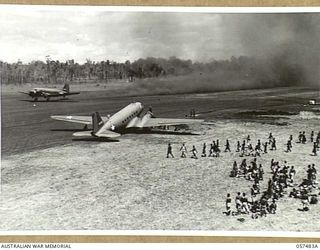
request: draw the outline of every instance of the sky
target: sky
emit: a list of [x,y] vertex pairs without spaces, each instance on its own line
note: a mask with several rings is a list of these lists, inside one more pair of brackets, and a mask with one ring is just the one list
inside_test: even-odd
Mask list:
[[[10,10],[3,10],[0,5],[0,60],[12,63],[18,61],[29,62],[35,60],[45,60],[48,55],[54,60],[64,61],[72,59],[82,64],[87,59],[94,61],[103,61],[108,60],[120,62],[133,61],[140,58],[151,57],[158,57],[167,58],[173,56],[183,59],[190,59],[194,61],[207,62],[213,59],[227,59],[233,56],[257,54],[296,40],[299,32],[305,29],[303,25],[297,31],[295,23],[301,24],[292,14],[286,14],[279,18],[278,14],[263,15],[247,14],[184,13],[134,12],[121,12],[99,11],[95,9],[80,10],[76,8],[61,10],[37,10],[18,8]],[[308,24],[318,24],[319,14],[316,19],[308,20]],[[298,35],[299,43],[305,37]],[[310,32],[314,32],[313,28]]]

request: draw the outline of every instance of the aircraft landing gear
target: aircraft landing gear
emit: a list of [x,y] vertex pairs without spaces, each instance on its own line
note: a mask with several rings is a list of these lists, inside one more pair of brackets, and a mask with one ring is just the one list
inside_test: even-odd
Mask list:
[[33,101],[36,102],[38,101],[38,98],[36,96]]
[[46,97],[46,100],[47,102],[50,101],[50,97]]

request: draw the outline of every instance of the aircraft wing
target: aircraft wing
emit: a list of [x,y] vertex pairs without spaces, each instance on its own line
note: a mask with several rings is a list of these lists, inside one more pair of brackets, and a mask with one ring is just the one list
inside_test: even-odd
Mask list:
[[68,92],[64,93],[54,93],[46,92],[42,91],[42,93],[44,96],[53,97],[67,96],[72,95],[76,95],[81,93],[79,92],[72,92],[66,93]]
[[56,97],[61,96],[63,95],[59,93],[55,93],[47,92],[43,90],[39,90],[35,92],[34,91],[24,92],[20,92],[22,91],[18,92],[21,93],[25,94],[30,95],[30,93],[39,93],[43,96],[48,97]]
[[18,92],[24,94],[29,95],[29,92],[22,92],[20,91]]
[[61,94],[66,96],[71,95],[76,95],[81,93],[79,92],[69,92],[65,94]]
[[193,124],[196,123],[200,123],[204,121],[205,120],[195,119],[181,119],[163,118],[150,118],[144,125],[143,123],[143,127],[151,127],[166,126],[185,125]]
[[[90,116],[74,116],[70,115],[68,116],[51,116],[52,119],[68,122],[76,123],[81,124],[91,125],[92,123],[92,117]],[[104,122],[108,120],[108,118],[106,117],[102,117],[102,119]]]

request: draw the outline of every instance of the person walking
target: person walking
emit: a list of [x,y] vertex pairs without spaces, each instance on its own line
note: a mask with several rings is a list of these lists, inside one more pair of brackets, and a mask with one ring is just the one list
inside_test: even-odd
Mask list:
[[172,153],[172,148],[171,143],[168,144],[167,153],[167,157],[168,159],[170,155],[173,159],[174,157]]

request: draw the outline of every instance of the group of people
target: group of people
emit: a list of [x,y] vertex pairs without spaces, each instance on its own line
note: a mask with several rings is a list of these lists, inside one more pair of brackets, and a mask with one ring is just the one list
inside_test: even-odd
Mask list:
[[[251,140],[249,134],[246,139],[245,141],[244,139],[240,145],[240,141],[237,141],[237,145],[236,152],[241,152],[240,155],[241,157],[246,156],[252,156],[256,157],[258,156],[260,157],[262,152],[267,153],[267,149],[268,143],[266,142],[262,144],[259,138],[254,148],[251,142],[250,142]],[[262,151],[262,147],[263,145],[263,149]],[[275,141],[274,142],[275,144]]]
[[[312,154],[315,156],[317,156],[317,151],[319,151],[320,147],[320,131],[319,131],[316,136],[314,131],[311,131],[310,138],[310,142],[313,143]],[[307,138],[305,132],[306,131],[300,131],[299,134],[297,143],[307,144]]]
[[[279,166],[279,162],[275,162],[272,158],[271,164],[271,168],[273,173],[273,177],[268,182],[268,186],[267,190],[263,192],[260,198],[257,198],[260,193],[260,184],[259,182],[263,180],[264,169],[260,163],[258,168],[256,157],[248,165],[245,158],[240,165],[240,169],[237,166],[235,161],[230,176],[233,177],[239,177],[244,176],[248,180],[253,180],[254,182],[251,188],[251,201],[242,198],[246,197],[244,192],[241,198],[240,191],[235,199],[236,208],[236,212],[231,213],[229,204],[228,199],[230,199],[229,194],[227,195],[226,206],[226,215],[238,215],[243,213],[248,214],[251,212],[251,218],[256,219],[263,216],[267,216],[267,214],[275,214],[277,209],[276,201],[283,196],[283,191],[287,186],[287,177],[288,173],[286,163],[281,169]],[[238,173],[243,170],[243,173],[247,173],[247,175],[239,175],[233,176],[237,169]]]
[[301,184],[297,188],[293,188],[289,195],[289,197],[300,199],[302,203],[303,207],[303,208],[298,210],[304,211],[308,211],[309,209],[309,204],[317,204],[318,202],[318,196],[316,192],[316,179],[317,171],[315,167],[315,164],[310,164],[312,165],[308,165],[307,174],[307,179],[304,179]]
[[[181,153],[181,158],[186,158],[187,156],[187,151],[188,153],[185,143],[183,143],[180,149]],[[196,149],[194,145],[193,146],[191,151],[190,151],[192,154],[191,158],[195,158],[195,159],[199,158],[197,156],[198,151]],[[168,148],[168,152],[167,157],[167,159],[170,154],[173,158],[174,157],[172,153],[172,147],[169,151],[169,147],[172,145],[169,144]]]
[[[262,142],[259,138],[256,143],[254,147],[249,134],[242,142],[237,141],[236,148],[236,152],[239,152],[241,157],[246,156],[260,157],[262,153],[267,154],[269,149],[270,151],[277,150],[277,142],[275,137],[269,132],[268,141]],[[203,142],[201,157],[219,157],[221,152],[219,139],[211,141],[208,152],[207,151],[207,144]],[[312,152],[315,157],[320,148],[320,130],[316,137],[314,131],[312,131],[310,137],[310,142],[313,143],[313,147]],[[300,131],[298,137],[297,143],[305,144],[307,141],[305,131]],[[293,143],[293,137],[291,134],[286,144],[286,148],[285,152],[292,152]],[[180,149],[181,154],[180,158],[186,158],[188,151],[184,142]],[[191,151],[191,158],[198,159],[197,155],[198,152],[194,144]],[[224,152],[231,152],[231,145],[229,140],[227,138],[224,149]],[[169,142],[167,152],[167,158],[171,157],[174,158],[171,145]]]
[[267,190],[265,193],[265,197],[270,197],[276,200],[284,196],[285,192],[285,189],[293,185],[293,180],[296,173],[294,166],[289,166],[285,160],[282,166],[280,166],[279,162],[272,159],[271,161],[270,168],[272,172],[272,178],[269,179],[268,184]]
[[[299,134],[298,139],[298,143],[302,143],[305,144],[307,142],[307,138],[305,132],[306,131],[300,131]],[[317,135],[316,137],[314,131],[311,131],[310,138],[310,142],[314,142],[319,143],[320,141],[320,130],[317,134]]]
[[[277,207],[276,201],[285,196],[286,188],[294,186],[293,181],[296,171],[294,166],[289,166],[285,160],[282,166],[280,166],[279,162],[272,159],[271,161],[270,168],[272,175],[268,182],[267,190],[263,192],[259,199],[257,199],[257,195],[261,193],[260,188],[259,181],[264,179],[262,173],[260,178],[258,173],[255,177],[251,190],[251,199],[249,201],[245,193],[241,194],[239,191],[235,199],[235,203],[236,211],[231,211],[231,199],[230,194],[227,194],[225,215],[230,215],[249,214],[251,211],[251,218],[256,219],[260,216],[267,216],[268,212],[270,214],[276,213]],[[309,204],[318,204],[318,194],[314,192],[317,187],[316,177],[317,171],[314,164],[309,164],[307,171],[307,178],[299,185],[299,189],[293,188],[289,195],[291,197],[301,199],[303,208],[297,210],[304,211],[309,211]],[[243,167],[244,171],[246,169],[257,169],[256,164],[256,159],[253,159],[249,168]],[[233,177],[232,173],[236,172],[236,165],[235,162],[230,176]],[[239,166],[246,166],[249,164],[243,163]],[[249,178],[245,178],[248,180],[253,180]],[[244,158],[243,162],[245,162]]]
[[[251,214],[252,219],[256,219],[260,216],[265,216],[276,213],[277,209],[277,201],[286,195],[288,187],[295,187],[294,178],[296,174],[296,170],[294,166],[290,165],[285,161],[281,164],[273,159],[271,160],[270,169],[272,175],[268,182],[267,189],[261,193],[260,187],[260,183],[264,178],[264,170],[262,164],[257,162],[257,158],[263,154],[267,154],[269,149],[272,151],[277,150],[276,138],[270,132],[267,140],[263,143],[259,138],[255,144],[252,144],[251,139],[249,134],[242,142],[238,141],[234,151],[239,152],[239,156],[255,157],[251,161],[246,158],[241,160],[238,164],[235,159],[229,177],[244,178],[249,181],[253,181],[251,188],[249,197],[244,193],[238,192],[235,198],[235,211],[231,209],[232,199],[230,193],[227,194],[226,203],[226,210],[224,213],[227,215]],[[303,206],[302,211],[308,210],[308,205],[317,203],[317,195],[311,192],[316,186],[316,169],[314,164],[308,166],[307,177],[298,189],[293,188],[288,196],[301,199]],[[203,143],[201,157],[219,157],[221,152],[231,152],[231,145],[229,140],[227,139],[222,150],[219,140],[215,140],[207,147],[207,143]],[[184,142],[180,148],[181,158],[187,158],[188,153],[191,153],[191,158],[198,159],[198,152],[194,144],[189,152]],[[310,135],[310,142],[314,144],[313,153],[316,156],[320,143],[320,131],[316,135],[313,130]],[[305,131],[301,131],[298,136],[296,143],[306,144],[308,141]],[[291,134],[286,144],[286,148],[285,152],[291,152],[293,144],[293,137]],[[167,157],[173,157],[172,148],[170,142],[168,145]]]
[[262,164],[257,165],[257,158],[255,158],[249,163],[251,164],[248,164],[246,159],[243,159],[241,163],[241,164],[238,165],[236,161],[234,161],[232,169],[230,173],[230,177],[243,177],[248,180],[253,180],[256,182],[255,183],[263,179],[264,170],[263,169]]
[[[317,151],[319,151],[320,147],[320,130],[317,134],[317,136],[316,137],[314,131],[311,131],[310,138],[310,142],[313,143],[312,154],[315,156],[317,156]],[[298,136],[298,140],[297,143],[307,144],[307,138],[305,132],[306,131],[300,131]]]
[[260,217],[266,217],[268,213],[269,214],[275,214],[277,209],[277,207],[276,200],[270,200],[263,196],[259,199],[251,199],[251,201],[250,202],[245,192],[244,193],[238,192],[235,198],[235,206],[236,210],[234,211],[231,210],[231,205],[232,201],[231,197],[229,193],[227,194],[226,203],[226,211],[223,213],[228,216],[233,215],[231,216],[235,216],[243,214],[250,214],[251,212],[251,217],[252,219],[256,219]]
[[[183,143],[179,150],[181,153],[181,158],[187,158],[187,156],[188,152],[190,152],[191,152],[191,158],[198,159],[198,155],[197,157],[198,152],[195,146],[196,145],[193,145],[191,150],[189,151],[187,150],[185,143]],[[221,152],[219,144],[219,140],[215,140],[217,141],[213,141],[210,145],[210,148],[208,153],[208,157],[219,157]],[[171,143],[168,144],[167,153],[167,158],[174,158],[173,152],[172,151],[172,147]],[[207,157],[207,147],[205,142],[203,145],[201,157]],[[229,146],[229,152],[231,151],[230,148],[230,143]]]
[[[268,186],[266,191],[262,192],[259,199],[256,199],[260,193],[260,186],[259,181],[263,180],[263,176],[264,172],[261,164],[257,165],[257,160],[255,157],[248,165],[247,159],[243,159],[239,166],[235,160],[229,177],[244,177],[245,179],[254,181],[251,188],[251,197],[249,201],[245,193],[238,192],[237,196],[235,198],[236,211],[231,211],[231,204],[232,200],[230,194],[227,194],[226,203],[226,210],[224,213],[227,215],[251,214],[251,218],[256,219],[260,216],[267,216],[268,212],[270,214],[276,213],[277,207],[276,201],[283,197],[286,193],[286,188],[294,186],[294,177],[296,174],[295,166],[289,166],[285,160],[282,166],[279,163],[279,161],[271,160],[270,168],[272,175],[268,182]],[[307,178],[299,185],[299,189],[293,188],[288,197],[292,197],[301,199],[302,205],[302,209],[297,209],[301,211],[308,211],[309,205],[318,203],[318,194],[311,192],[316,190],[316,176],[317,172],[314,164],[308,165]],[[276,140],[271,132],[268,138],[268,142],[263,143],[263,151],[259,139],[253,153],[253,149],[250,145],[250,137],[248,136],[241,145],[239,141],[237,143],[237,152],[241,152],[240,156],[247,155],[255,156],[260,156],[260,152],[267,153],[268,145],[271,145],[270,150],[276,150]],[[310,142],[314,143],[313,153],[317,156],[316,151],[319,150],[320,136],[320,131],[316,137],[313,130],[310,136]],[[299,133],[298,139],[297,143],[307,144],[307,139],[304,131]],[[291,152],[293,137],[291,134],[286,145],[287,145],[286,152]]]

